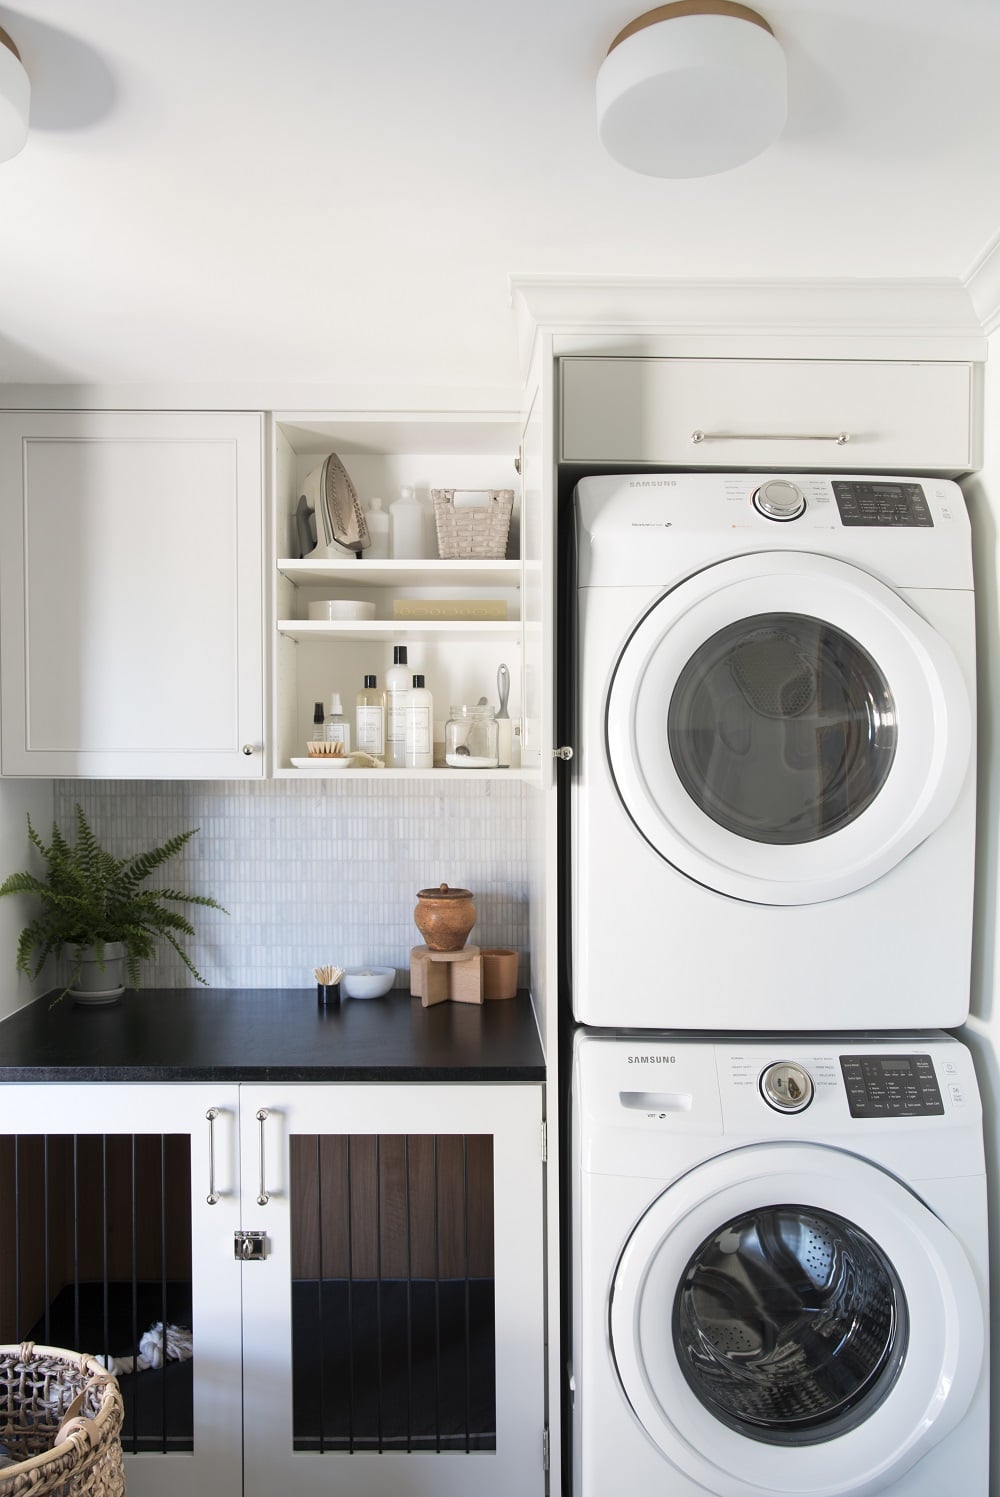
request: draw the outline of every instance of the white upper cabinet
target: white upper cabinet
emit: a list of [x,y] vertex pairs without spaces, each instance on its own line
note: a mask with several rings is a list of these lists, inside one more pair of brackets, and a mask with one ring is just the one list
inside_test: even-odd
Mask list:
[[976,376],[971,363],[941,362],[570,357],[560,360],[561,457],[565,462],[655,464],[672,467],[731,467],[962,473],[978,466],[981,459]]
[[214,412],[11,412],[0,414],[0,662],[2,669],[0,768],[5,775],[250,779],[263,775],[262,419],[258,414]]

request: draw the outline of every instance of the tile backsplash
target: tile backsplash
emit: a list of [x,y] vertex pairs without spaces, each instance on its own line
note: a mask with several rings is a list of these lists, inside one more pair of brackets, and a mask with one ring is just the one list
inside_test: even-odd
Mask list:
[[[200,973],[215,987],[311,987],[316,965],[395,964],[405,985],[411,948],[421,940],[412,919],[418,889],[445,883],[473,890],[478,919],[470,940],[480,945],[513,947],[522,954],[521,982],[525,982],[528,917],[525,789],[519,781],[394,781],[386,780],[343,781],[183,782],[56,781],[54,805],[56,822],[72,839],[74,807],[79,802],[99,840],[117,857],[144,851],[191,827],[199,834],[150,878],[150,884],[213,896],[229,913],[185,906],[197,934],[184,945]],[[143,986],[185,987],[197,984],[170,946],[163,944],[156,960],[143,965]],[[38,827],[47,842],[49,828]]]

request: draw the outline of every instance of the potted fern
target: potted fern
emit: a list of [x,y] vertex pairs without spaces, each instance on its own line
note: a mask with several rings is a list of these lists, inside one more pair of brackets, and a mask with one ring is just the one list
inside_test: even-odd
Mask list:
[[0,886],[0,896],[18,894],[37,897],[40,911],[19,934],[15,967],[30,978],[37,977],[50,955],[67,953],[70,973],[60,998],[69,993],[81,1001],[114,1002],[127,985],[138,989],[141,962],[154,956],[160,940],[170,944],[199,983],[206,984],[180,943],[183,936],[194,936],[194,928],[177,905],[197,905],[223,910],[212,898],[165,888],[143,888],[148,877],[183,848],[197,829],[184,832],[144,853],[118,859],[100,846],[79,803],[75,808],[76,836],[72,844],[54,823],[50,845],[44,843],[28,817],[28,836],[45,864],[42,878],[28,872],[13,873]]

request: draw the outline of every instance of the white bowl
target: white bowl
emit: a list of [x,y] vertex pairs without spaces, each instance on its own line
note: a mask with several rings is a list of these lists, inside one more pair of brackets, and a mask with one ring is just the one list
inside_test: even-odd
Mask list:
[[396,977],[396,967],[368,965],[363,967],[345,969],[341,979],[342,992],[349,997],[363,999],[377,998],[386,995],[394,985]]
[[339,599],[329,599],[310,603],[308,607],[309,620],[327,621],[366,620],[374,619],[376,612],[376,603]]

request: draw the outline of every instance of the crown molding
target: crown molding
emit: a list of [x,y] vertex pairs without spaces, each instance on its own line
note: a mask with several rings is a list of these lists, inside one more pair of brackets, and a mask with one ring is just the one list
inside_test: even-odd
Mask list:
[[985,334],[990,334],[1000,327],[1000,233],[984,250],[965,277],[964,282]]
[[556,352],[653,352],[682,356],[833,357],[900,358],[981,361],[986,353],[984,328],[967,285],[958,279],[801,281],[676,281],[663,279],[562,277],[511,275],[508,279],[521,370],[528,370],[538,332],[551,332]]

